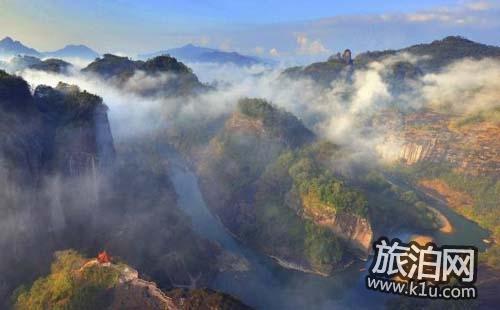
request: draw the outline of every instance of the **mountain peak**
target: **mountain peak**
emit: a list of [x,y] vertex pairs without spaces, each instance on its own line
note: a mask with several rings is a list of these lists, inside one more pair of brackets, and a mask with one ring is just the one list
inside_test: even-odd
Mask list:
[[5,38],[0,41],[0,43],[14,43],[14,41],[11,37],[7,36]]
[[260,63],[266,63],[268,62],[255,57],[243,55],[236,52],[227,52],[212,48],[197,46],[191,43],[185,45],[180,47],[147,54],[139,55],[140,58],[144,59],[148,59],[156,56],[168,54],[184,62],[195,62],[216,63],[220,64],[227,63],[231,63],[242,66],[248,66]]
[[22,55],[26,55],[39,56],[40,54],[39,52],[32,48],[30,48],[24,45],[19,41],[17,41],[8,36],[5,37],[5,38],[0,41],[0,54],[15,55],[21,54]]
[[90,50],[91,49],[87,46],[82,44],[68,44],[64,46],[63,49],[86,49]]
[[455,45],[472,44],[481,45],[481,44],[468,39],[465,37],[457,35],[453,36],[448,36],[440,40],[435,40],[431,42],[431,45],[444,45],[442,44],[449,45]]
[[51,52],[44,53],[48,56],[53,57],[76,57],[88,59],[94,59],[99,57],[99,53],[95,51],[87,46],[82,44],[68,44],[61,49]]
[[441,42],[459,42],[476,43],[462,36],[458,36],[458,35],[456,36],[448,36],[441,40]]

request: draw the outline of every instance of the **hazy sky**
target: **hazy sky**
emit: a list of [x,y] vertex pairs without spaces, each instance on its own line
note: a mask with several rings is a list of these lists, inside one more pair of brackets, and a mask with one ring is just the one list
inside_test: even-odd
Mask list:
[[137,53],[169,48],[191,43],[268,57],[314,59],[324,58],[338,50],[350,48],[357,52],[369,49],[397,48],[410,44],[429,41],[449,35],[461,35],[484,43],[500,45],[500,1],[422,0],[375,1],[371,0],[345,1],[299,1],[295,0],[279,1],[190,0],[178,1],[138,1],[122,0],[118,1],[22,0],[0,0],[0,37],[9,36],[41,51],[56,49],[68,43],[83,43],[101,52],[119,52],[133,55]]

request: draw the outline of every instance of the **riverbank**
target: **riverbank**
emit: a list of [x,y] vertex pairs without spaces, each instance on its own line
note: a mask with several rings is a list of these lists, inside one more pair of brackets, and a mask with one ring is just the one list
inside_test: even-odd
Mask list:
[[[444,181],[436,179],[431,180],[427,179],[423,179],[417,183],[421,191],[433,198],[441,201],[450,208],[454,210],[469,220],[479,224],[479,220],[471,215],[471,210],[474,206],[473,198],[468,194],[451,189]],[[484,242],[489,245],[498,243],[497,237],[493,234],[487,238],[483,239]],[[490,229],[490,233],[495,230]],[[488,229],[488,226],[483,228]]]
[[454,229],[451,223],[445,215],[443,214],[438,210],[432,207],[428,206],[428,208],[435,216],[438,220],[440,225],[439,231],[446,234],[450,234],[454,232]]
[[410,240],[415,242],[422,246],[425,246],[427,243],[435,241],[434,240],[431,236],[421,235],[412,235],[410,238]]
[[[485,238],[491,238],[491,232],[486,228],[480,226],[478,222],[463,213],[461,208],[455,208],[451,207],[445,197],[441,195],[436,191],[423,186],[417,181],[412,182],[397,174],[386,174],[386,177],[395,185],[407,190],[413,190],[421,196],[424,202],[443,215],[442,221],[445,217],[453,229],[449,234],[438,229],[432,234],[437,243],[451,245],[472,245],[478,247],[480,251],[485,251],[488,247],[484,241]],[[450,227],[446,225],[442,225],[443,230],[447,231]],[[472,208],[466,208],[470,211]]]
[[438,197],[446,202],[447,206],[453,209],[460,211],[470,209],[474,207],[474,202],[471,196],[463,192],[458,191],[453,189],[446,183],[442,180],[436,179],[422,179],[418,181],[418,186],[427,193]]
[[286,269],[303,272],[306,273],[327,277],[330,275],[326,273],[325,273],[315,270],[307,268],[298,264],[287,261],[275,256],[269,255],[269,257],[273,259],[277,264]]

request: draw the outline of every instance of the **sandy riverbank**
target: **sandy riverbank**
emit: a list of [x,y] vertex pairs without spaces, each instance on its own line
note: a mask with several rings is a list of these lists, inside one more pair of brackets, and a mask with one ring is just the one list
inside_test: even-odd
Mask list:
[[432,207],[428,207],[429,210],[434,213],[436,217],[437,217],[440,224],[440,226],[439,230],[443,233],[450,234],[452,233],[454,229],[447,217],[444,215],[438,210]]

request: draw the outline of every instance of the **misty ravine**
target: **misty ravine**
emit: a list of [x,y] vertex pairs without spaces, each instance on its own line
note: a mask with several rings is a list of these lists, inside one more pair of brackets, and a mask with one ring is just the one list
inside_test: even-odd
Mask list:
[[[324,89],[308,78],[289,79],[282,76],[280,68],[257,75],[246,72],[241,80],[231,75],[235,83],[187,97],[173,92],[158,93],[164,82],[170,81],[169,73],[148,76],[139,69],[124,84],[116,85],[78,71],[66,76],[27,69],[21,73],[34,87],[40,84],[56,85],[62,80],[101,95],[109,108],[109,122],[115,139],[126,146],[131,141],[139,140],[152,147],[159,148],[161,161],[154,157],[154,162],[168,162],[167,169],[177,196],[177,205],[191,220],[193,230],[201,237],[217,243],[225,250],[247,262],[249,271],[229,271],[220,264],[194,262],[204,272],[211,266],[220,267],[214,279],[202,284],[218,291],[228,293],[257,309],[280,309],[385,308],[386,301],[394,296],[368,291],[364,283],[371,260],[370,256],[366,262],[358,260],[327,277],[295,270],[302,266],[280,266],[276,261],[234,237],[214,213],[206,206],[210,195],[203,196],[198,185],[198,177],[175,149],[163,149],[164,142],[175,144],[168,136],[160,135],[165,127],[177,129],[185,123],[196,128],[197,120],[217,119],[233,112],[240,97],[257,96],[275,102],[277,106],[296,114],[308,129],[312,130],[320,137],[340,144],[347,151],[333,159],[334,169],[349,175],[358,162],[376,163],[378,145],[390,150],[392,155],[400,153],[403,142],[386,140],[386,136],[401,131],[397,125],[389,128],[375,124],[365,124],[365,121],[382,117],[380,122],[384,123],[384,112],[396,102],[403,111],[408,107],[429,108],[444,88],[458,97],[461,93],[448,83],[452,76],[461,72],[473,76],[472,71],[484,72],[484,79],[459,79],[468,87],[488,85],[481,98],[496,98],[496,76],[500,67],[497,60],[461,60],[440,73],[428,73],[422,76],[418,75],[408,83],[415,87],[411,93],[391,91],[391,80],[385,81],[383,76],[392,73],[393,65],[405,60],[411,68],[420,58],[397,55],[376,61],[355,71],[348,82],[333,83]],[[450,233],[395,226],[384,233],[389,238],[397,238],[407,241],[416,235],[429,235],[440,245],[474,245],[484,251],[485,245],[483,239],[489,236],[488,232],[449,208],[444,202],[428,195],[403,179],[387,177],[390,183],[405,191],[414,191],[426,204],[442,213],[455,229]],[[139,230],[150,229],[141,236],[148,238],[150,234],[165,236],[159,229],[168,227],[171,223],[162,223],[154,227],[152,221],[156,215],[150,210],[165,210],[166,204],[157,203],[144,214],[150,216]],[[449,100],[464,103],[454,108],[472,113],[472,106],[491,105],[497,102],[488,100],[465,105],[468,101],[451,95]],[[245,120],[229,117],[230,126],[227,133],[238,132],[238,128]],[[225,180],[219,174],[209,180],[217,186]],[[136,268],[154,278],[148,264]],[[116,59],[137,65],[137,63],[122,57],[107,55],[106,59]],[[195,278],[191,285],[171,284],[176,287],[195,287],[200,285]],[[166,253],[175,252],[180,242],[166,248]],[[275,128],[262,123],[255,132]],[[389,215],[390,221],[403,223],[405,219]],[[180,137],[196,147],[199,140]],[[139,180],[134,187],[141,188],[148,180]],[[97,135],[97,144],[102,146],[107,142]],[[160,140],[148,140],[149,136],[159,134]],[[277,145],[282,142],[276,134],[273,141]],[[57,205],[56,211],[62,214],[63,206]],[[231,211],[235,204],[227,204],[226,209]],[[138,205],[147,204],[146,199],[140,199]],[[343,93],[350,93],[348,104]],[[406,120],[400,114],[395,120]],[[138,255],[146,255],[146,251],[140,250]],[[186,71],[187,77],[194,78],[190,72]],[[92,198],[97,195],[90,195],[81,201]],[[242,152],[241,158],[247,156],[248,152]],[[328,62],[321,65],[329,69]],[[98,132],[111,128],[98,128]],[[199,178],[202,185],[203,177],[200,173]],[[249,204],[250,209],[259,204]],[[153,248],[161,248],[150,242]],[[235,135],[235,140],[244,140]],[[267,224],[276,226],[276,221]],[[276,247],[281,247],[281,238]],[[188,254],[186,258],[196,258]],[[166,266],[161,260],[159,265]]]

